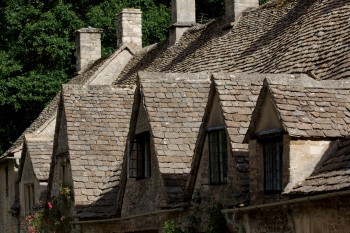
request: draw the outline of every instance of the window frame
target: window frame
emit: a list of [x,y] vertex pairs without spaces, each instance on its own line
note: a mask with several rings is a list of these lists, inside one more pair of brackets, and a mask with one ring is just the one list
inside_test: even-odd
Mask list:
[[67,163],[64,161],[63,161],[59,163],[59,178],[60,182],[62,185],[66,185],[66,175]]
[[227,183],[228,165],[228,152],[227,145],[228,147],[226,126],[220,126],[218,127],[212,127],[207,130],[208,140],[208,146],[209,152],[208,150],[209,160],[209,181],[211,185],[221,185]]
[[35,204],[35,194],[34,183],[27,183],[25,184],[24,185],[24,190],[25,212],[28,213],[32,210]]
[[[283,155],[284,151],[283,138],[285,131],[281,129],[272,129],[270,130],[260,131],[255,133],[253,136],[253,140],[255,137],[262,146],[263,162],[263,188],[264,194],[280,194],[283,190],[283,177],[284,171],[283,167],[284,163]],[[268,154],[268,150],[272,150],[270,149],[274,150],[269,152],[273,154]],[[269,185],[270,182],[273,185]],[[278,153],[277,155],[274,153]]]
[[151,158],[150,131],[140,133],[136,134],[133,140],[129,141],[129,151],[128,170],[129,178],[135,178],[139,180],[147,178],[151,176]]

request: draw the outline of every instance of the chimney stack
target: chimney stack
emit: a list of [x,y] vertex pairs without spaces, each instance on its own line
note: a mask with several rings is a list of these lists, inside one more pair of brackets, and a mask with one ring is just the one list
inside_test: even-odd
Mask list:
[[226,21],[230,22],[235,21],[236,21],[243,11],[249,8],[255,8],[259,7],[259,1],[257,0],[225,0],[225,13]]
[[142,48],[142,13],[140,9],[127,8],[129,9],[124,9],[116,15],[117,21],[117,47],[124,43],[130,43],[136,46],[136,48]]
[[88,28],[84,28],[77,30],[76,47],[76,54],[77,58],[76,63],[77,67],[77,71],[80,71],[86,68],[90,63],[95,61],[101,58],[101,35],[103,31],[100,29],[90,27]]
[[170,27],[170,45],[172,45],[176,43],[181,37],[186,30],[191,27],[196,23],[195,4],[195,0],[172,0],[172,24]]

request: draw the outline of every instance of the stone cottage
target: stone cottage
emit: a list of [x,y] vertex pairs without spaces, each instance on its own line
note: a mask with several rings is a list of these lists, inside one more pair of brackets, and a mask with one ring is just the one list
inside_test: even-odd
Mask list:
[[349,186],[347,179],[349,150],[348,138],[349,130],[348,123],[350,114],[347,106],[350,98],[350,81],[317,81],[305,76],[299,78],[267,77],[262,88],[244,141],[249,143],[250,202],[248,207],[239,208],[226,210],[226,213],[234,213],[232,218],[245,229],[249,229],[249,232],[348,232],[349,202],[348,204]]
[[[350,2],[342,0],[273,0],[259,7],[257,0],[225,0],[225,16],[202,25],[195,22],[195,0],[172,0],[173,19],[168,40],[141,49],[140,10],[125,10],[117,15],[117,47],[115,52],[106,58],[100,58],[100,30],[91,28],[78,30],[78,73],[24,133],[54,137],[49,188],[50,192],[55,193],[61,181],[73,183],[76,200],[74,229],[84,232],[125,232],[132,231],[155,232],[162,231],[162,224],[168,219],[181,218],[190,211],[192,198],[197,190],[211,194],[224,205],[231,231],[257,232],[256,228],[266,222],[266,232],[303,232],[298,227],[302,225],[310,226],[306,232],[322,232],[314,222],[321,218],[326,225],[321,228],[333,232],[342,232],[349,224],[342,218],[333,219],[341,212],[346,216],[347,202],[340,197],[310,203],[302,201],[311,197],[310,189],[317,188],[317,177],[322,184],[319,193],[330,192],[329,188],[333,183],[331,176],[346,177],[347,133],[341,130],[339,135],[328,135],[315,128],[320,135],[298,135],[307,141],[306,147],[313,148],[320,153],[329,145],[319,166],[300,177],[292,173],[293,182],[288,187],[288,193],[274,194],[268,205],[276,208],[265,208],[267,200],[262,196],[256,162],[250,161],[253,151],[242,143],[249,125],[251,115],[256,104],[264,78],[276,75],[276,79],[284,79],[294,75],[297,84],[299,75],[314,82],[322,80],[341,80],[350,78]],[[190,147],[183,162],[169,160],[173,157],[162,156],[165,145],[161,143],[162,132],[171,128],[165,121],[176,119],[173,114],[177,105],[159,97],[176,94],[176,86],[174,92],[161,90],[161,85],[169,85],[166,80],[173,80],[180,90],[192,79],[188,73],[201,77],[204,71],[208,76],[207,92],[197,91],[193,85],[192,93],[201,94],[201,109],[193,112],[196,116],[191,137],[183,139]],[[125,108],[129,113],[130,125],[123,125],[123,140],[111,135],[112,146],[104,140],[93,146],[95,130],[88,131],[87,138],[79,137],[87,123],[72,110],[79,109],[93,122],[93,116],[113,116],[118,119],[118,114],[110,110],[110,115],[101,112],[98,103],[105,95],[113,95],[126,88],[131,98],[129,108]],[[19,209],[8,213],[15,199],[20,201],[20,192],[15,192],[17,168],[24,162],[18,160],[26,149],[23,134],[0,159],[1,175],[5,180],[1,195],[0,231],[11,232],[14,228]],[[109,164],[92,164],[91,158],[80,158],[83,151],[88,152],[93,147],[93,152],[113,155]],[[131,200],[131,196],[137,197],[144,195],[164,196],[155,203],[143,203],[144,209],[128,209],[126,202],[137,206],[137,200]],[[291,124],[283,137],[297,136],[305,125]],[[139,184],[149,182],[152,178],[156,182],[146,191],[140,189]],[[149,141],[151,162],[147,163],[145,150]],[[172,154],[181,145],[174,142],[167,151]],[[335,185],[333,196],[340,195],[342,185]],[[211,156],[210,147],[222,154],[218,157]],[[100,169],[107,174],[105,178],[95,174]],[[80,166],[91,166],[85,175]],[[160,102],[153,102],[152,94],[158,95]],[[180,169],[183,175],[179,182],[176,173]],[[151,111],[153,103],[162,112]],[[109,103],[107,107],[118,111],[118,107]],[[330,141],[316,145],[320,138]],[[102,119],[97,117],[99,127],[103,128]],[[172,139],[172,134],[164,134],[164,139]],[[324,119],[327,128],[333,124]],[[138,120],[140,114],[149,118]],[[221,147],[217,147],[216,140],[223,143]],[[280,224],[270,228],[277,219]],[[249,132],[245,143],[253,136]],[[318,215],[311,212],[319,207]],[[291,207],[295,215],[288,215]],[[285,205],[292,200],[296,205]],[[66,116],[65,108],[72,111]],[[152,85],[160,90],[150,90]],[[71,91],[75,99],[69,99]],[[108,190],[120,190],[114,194]],[[127,35],[132,30],[136,35]],[[89,106],[98,106],[88,111]],[[272,119],[271,123],[282,122]],[[331,215],[321,215],[328,211]],[[105,152],[102,147],[110,148]],[[168,177],[165,171],[171,171]],[[169,205],[173,201],[178,205]],[[148,130],[141,128],[148,125]],[[143,169],[138,170],[139,163]],[[138,180],[139,175],[145,178]],[[333,103],[332,97],[328,102]]]
[[42,200],[45,200],[48,180],[49,176],[51,159],[53,138],[46,135],[35,135],[29,134],[25,136],[22,152],[21,159],[20,158],[21,163],[19,167],[16,186],[18,192],[16,196],[18,198],[11,209],[15,210],[21,206],[19,210],[21,215],[24,215],[30,213],[34,206]]
[[[134,34],[130,35],[119,33],[117,48],[108,58],[101,58],[101,36],[102,30],[90,27],[81,29],[77,31],[77,72],[77,76],[72,78],[69,83],[73,85],[110,85],[114,80],[114,75],[118,75],[134,54],[141,46],[141,14],[140,10],[130,9],[125,11],[117,16],[118,21],[117,28],[121,28],[130,17],[137,20],[123,26],[125,31],[130,31],[127,26],[134,28]],[[19,185],[16,183],[21,176],[18,169],[20,166],[20,159],[27,150],[24,144],[25,135],[29,135],[47,138],[51,138],[51,149],[55,132],[57,107],[61,94],[57,94],[55,98],[49,103],[39,116],[1,157],[0,166],[3,166],[3,176],[6,181],[2,190],[7,190],[4,194],[0,196],[3,207],[0,211],[0,227],[0,231],[9,232],[16,232],[18,227],[18,218],[25,207],[20,205],[20,198]],[[34,200],[40,200],[40,191],[34,185]],[[42,153],[38,150],[36,156],[41,157],[45,156],[46,152]],[[35,146],[36,141],[33,141],[33,149]],[[130,37],[135,38],[130,42]],[[39,141],[37,146],[40,147]]]
[[133,87],[118,88],[100,85],[96,86],[67,85],[63,87],[58,109],[55,139],[54,139],[49,182],[48,186],[48,196],[54,195],[58,195],[59,189],[59,185],[67,185],[74,188],[74,208],[73,213],[81,218],[88,218],[92,216],[96,217],[115,216],[117,205],[116,201],[119,187],[122,161],[126,148],[126,143],[128,135],[128,127],[130,120],[134,91]]

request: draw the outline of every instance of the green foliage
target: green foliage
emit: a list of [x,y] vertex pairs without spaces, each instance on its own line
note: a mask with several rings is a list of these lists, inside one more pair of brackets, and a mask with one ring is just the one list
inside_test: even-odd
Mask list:
[[[0,155],[6,150],[30,124],[58,91],[61,84],[68,81],[68,77],[72,77],[75,71],[75,30],[90,26],[105,30],[102,36],[103,56],[109,55],[116,48],[116,30],[115,15],[123,8],[128,7],[141,8],[143,15],[143,47],[166,39],[168,32],[168,27],[171,23],[170,0],[164,0],[29,0],[2,0],[0,4],[0,109]],[[204,13],[206,18],[214,18],[224,14],[224,0],[197,0],[197,13]]]
[[74,67],[75,36],[74,31],[83,26],[83,22],[79,18],[71,9],[71,5],[64,4],[62,1],[58,1],[52,8],[45,11],[46,8],[44,3],[39,1],[32,1],[29,4],[22,6],[16,4],[8,6],[5,14],[7,31],[7,38],[18,38],[7,42],[8,49],[16,60],[19,60],[24,67],[23,72],[38,71],[57,70],[72,71]]
[[[0,148],[5,148],[16,140],[19,134],[23,132],[30,122],[34,120],[45,106],[48,101],[59,91],[61,84],[68,80],[67,74],[61,70],[55,70],[44,73],[38,73],[34,71],[19,76],[0,79],[0,133],[2,140],[0,140]],[[12,67],[15,72],[19,69]],[[3,72],[8,74],[10,70]]]
[[204,17],[204,19],[213,19],[221,16],[224,15],[224,0],[198,0],[196,1],[197,21],[201,21],[202,17]]
[[70,210],[73,198],[73,195],[70,187],[60,187],[59,193],[58,197],[54,196],[48,201],[45,203],[41,203],[44,205],[37,211],[33,211],[31,214],[24,216],[23,220],[21,224],[23,232],[36,233],[49,233],[53,232],[66,233],[71,232],[71,225],[70,223],[73,219],[70,214]]
[[173,220],[167,220],[164,224],[164,229],[166,233],[182,233],[181,229],[176,226],[178,224]]
[[114,50],[116,45],[116,41],[115,34],[116,36],[115,14],[125,8],[140,8],[143,14],[142,18],[143,47],[166,39],[168,27],[171,21],[170,9],[163,4],[157,4],[152,0],[135,0],[131,1],[123,0],[111,0],[103,2],[100,4],[92,7],[86,14],[86,20],[89,25],[95,27],[104,29],[104,32],[102,36],[102,41],[104,45],[103,52],[104,54],[108,54]]
[[199,224],[201,227],[200,232],[213,233],[224,233],[229,232],[226,225],[226,220],[224,214],[220,211],[223,209],[221,204],[213,201],[211,197],[207,197],[203,198],[197,196],[197,197],[193,199],[194,208],[191,215],[187,216],[187,217],[175,220],[167,220],[164,224],[164,229],[166,233],[191,233],[198,232]]

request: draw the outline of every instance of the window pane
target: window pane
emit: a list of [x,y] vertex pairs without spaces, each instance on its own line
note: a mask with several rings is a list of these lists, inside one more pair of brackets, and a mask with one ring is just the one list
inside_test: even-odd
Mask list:
[[278,140],[268,142],[264,144],[264,173],[265,187],[265,191],[281,191],[282,189],[282,143],[280,139],[276,139]]
[[142,179],[143,178],[151,176],[150,171],[151,165],[150,158],[151,160],[150,147],[150,136],[149,132],[145,132],[143,133],[137,134],[134,141],[130,142],[129,168],[129,177],[132,178]]
[[226,182],[227,178],[227,142],[226,131],[224,130],[214,130],[216,131],[211,131],[208,133],[209,139],[209,151],[210,173],[210,182],[213,184],[218,184]]

